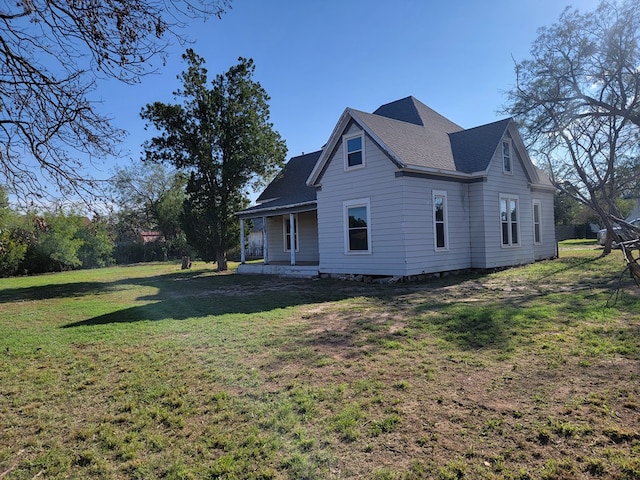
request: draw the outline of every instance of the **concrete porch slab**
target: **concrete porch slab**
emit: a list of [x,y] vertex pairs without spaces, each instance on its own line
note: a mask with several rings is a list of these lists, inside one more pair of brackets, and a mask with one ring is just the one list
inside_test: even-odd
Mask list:
[[313,278],[319,276],[319,265],[285,265],[271,264],[254,263],[250,264],[242,264],[237,267],[237,274],[271,275],[304,278]]

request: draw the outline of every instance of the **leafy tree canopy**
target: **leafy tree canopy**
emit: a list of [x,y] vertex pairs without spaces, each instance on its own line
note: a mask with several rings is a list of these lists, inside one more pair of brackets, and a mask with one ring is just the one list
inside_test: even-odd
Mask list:
[[204,260],[217,260],[219,270],[226,270],[226,252],[238,244],[238,223],[234,214],[247,205],[246,190],[250,187],[257,188],[274,175],[283,165],[287,147],[270,122],[269,97],[261,85],[252,79],[255,67],[251,59],[239,58],[238,63],[223,74],[219,74],[209,83],[204,59],[190,49],[182,56],[189,66],[181,76],[183,88],[173,93],[182,104],[166,104],[158,102],[145,106],[140,115],[161,134],[144,143],[145,159],[150,162],[167,162],[189,174],[183,219],[183,226],[190,244],[196,248]]
[[186,181],[183,174],[175,170],[171,170],[162,164],[144,164],[140,160],[125,167],[118,167],[111,179],[111,189],[117,208],[116,217],[120,234],[126,237],[127,233],[134,236],[145,230],[160,230],[166,239],[173,239],[180,234],[179,218],[182,211],[182,206]]

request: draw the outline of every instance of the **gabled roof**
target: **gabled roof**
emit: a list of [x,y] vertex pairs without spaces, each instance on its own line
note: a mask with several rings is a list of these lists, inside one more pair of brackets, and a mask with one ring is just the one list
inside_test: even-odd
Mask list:
[[353,110],[352,113],[360,124],[388,153],[393,152],[399,167],[421,166],[454,171],[455,165],[448,136],[449,133],[462,130],[458,126],[450,122],[440,121],[421,126],[373,114]]
[[[308,185],[318,186],[325,167],[341,137],[350,124],[354,122],[365,131],[400,169],[458,177],[480,176],[485,174],[492,158],[497,150],[504,135],[508,133],[515,139],[518,150],[527,155],[518,134],[512,119],[506,119],[466,130],[436,112],[413,97],[408,97],[383,105],[376,110],[373,114],[347,108],[341,117],[310,176],[307,181]],[[527,156],[525,160],[525,169],[532,183],[542,183],[542,179]]]
[[257,204],[240,212],[238,215],[253,214],[290,207],[303,207],[307,205],[315,205],[316,199],[316,192],[315,188],[307,186],[305,182],[310,174],[320,155],[321,151],[301,155],[290,159],[282,170],[256,200]]
[[526,173],[530,182],[540,187],[550,187],[551,183],[546,175],[534,166],[530,160],[512,119],[506,119],[466,130],[428,107],[413,97],[411,96],[380,106],[372,114],[348,108],[344,111],[323,150],[291,158],[283,170],[257,199],[258,204],[240,212],[239,216],[251,216],[262,212],[302,210],[316,205],[316,190],[328,161],[332,156],[343,135],[352,123],[357,124],[386,154],[400,170],[462,178],[478,178],[486,174],[488,167],[504,136],[509,136],[522,156]]
[[485,171],[512,119],[505,119],[496,122],[450,134],[449,138],[455,164],[455,169],[462,172],[469,173]]

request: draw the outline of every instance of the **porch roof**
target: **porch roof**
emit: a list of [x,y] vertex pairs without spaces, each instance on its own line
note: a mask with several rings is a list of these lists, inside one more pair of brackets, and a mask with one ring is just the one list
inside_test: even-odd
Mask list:
[[316,210],[316,189],[306,185],[306,181],[322,151],[318,151],[291,158],[282,170],[257,199],[257,204],[237,213],[240,218],[249,218],[269,214],[278,214],[293,213],[312,210]]
[[251,207],[250,207],[236,214],[239,218],[245,218],[243,219],[265,216],[282,215],[292,213],[297,213],[307,211],[312,211],[317,209],[317,204],[316,200],[294,204],[286,202],[282,203],[276,200]]

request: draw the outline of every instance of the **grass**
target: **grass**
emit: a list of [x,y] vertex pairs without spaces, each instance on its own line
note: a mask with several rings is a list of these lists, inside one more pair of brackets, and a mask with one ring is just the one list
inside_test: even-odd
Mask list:
[[640,297],[636,288],[624,278],[622,295],[610,301],[623,264],[618,251],[604,258],[592,243],[563,242],[559,259],[488,274],[470,274],[421,283],[382,286],[324,280],[299,280],[219,274],[203,263],[186,272],[173,264],[153,264],[0,280],[0,477],[4,480],[43,478],[168,479],[478,478],[547,479],[584,478],[640,479]]

